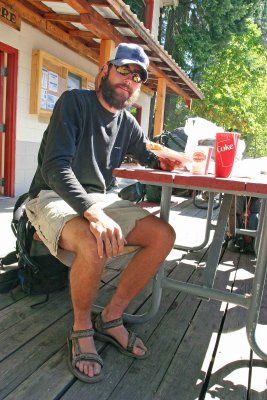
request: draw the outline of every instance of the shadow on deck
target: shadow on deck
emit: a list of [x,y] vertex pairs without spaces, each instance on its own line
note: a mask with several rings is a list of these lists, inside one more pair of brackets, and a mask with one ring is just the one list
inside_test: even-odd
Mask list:
[[[151,349],[151,356],[145,360],[136,360],[126,357],[109,345],[97,341],[97,348],[104,361],[104,380],[94,385],[85,384],[76,380],[67,369],[66,360],[66,337],[72,325],[72,313],[69,293],[68,289],[50,295],[49,301],[38,307],[31,306],[41,300],[43,296],[26,296],[17,287],[13,293],[13,297],[9,294],[0,294],[0,399],[17,400],[36,399],[149,400],[242,399],[267,399],[267,363],[260,360],[250,351],[245,332],[246,310],[234,305],[213,301],[208,301],[169,289],[163,289],[163,296],[159,312],[153,320],[141,325],[129,326],[142,337]],[[242,293],[250,291],[255,265],[254,256],[224,251],[216,277],[216,287]],[[192,206],[191,200],[179,198],[171,212],[171,222],[176,229],[177,241],[181,244],[197,244],[204,227],[204,211]],[[171,252],[164,264],[166,274],[171,278],[196,283],[201,281],[209,246],[204,249],[193,253],[187,253],[177,250]],[[122,269],[130,255],[110,260],[103,275],[97,303],[104,305],[115,289]],[[142,313],[147,310],[151,296],[151,283],[138,296],[127,310],[132,313]],[[260,334],[266,343],[267,329],[267,295],[265,295],[261,312]]]

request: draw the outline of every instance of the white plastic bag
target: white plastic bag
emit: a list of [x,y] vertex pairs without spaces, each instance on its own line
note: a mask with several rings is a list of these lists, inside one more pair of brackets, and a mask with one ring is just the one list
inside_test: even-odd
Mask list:
[[218,126],[210,121],[199,117],[189,118],[186,122],[184,129],[188,137],[187,143],[185,149],[185,153],[191,153],[195,147],[199,144],[199,140],[204,139],[215,139],[217,132],[224,132],[223,128]]

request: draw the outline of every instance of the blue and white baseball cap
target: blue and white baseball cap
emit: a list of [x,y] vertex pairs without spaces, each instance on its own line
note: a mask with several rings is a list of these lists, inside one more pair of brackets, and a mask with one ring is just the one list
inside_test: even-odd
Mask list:
[[147,82],[148,74],[147,70],[149,63],[149,59],[145,52],[144,52],[143,48],[135,44],[125,43],[120,43],[115,50],[115,55],[114,59],[110,60],[109,62],[117,66],[120,66],[128,64],[135,64],[140,66],[142,70],[141,79],[142,77],[143,82]]

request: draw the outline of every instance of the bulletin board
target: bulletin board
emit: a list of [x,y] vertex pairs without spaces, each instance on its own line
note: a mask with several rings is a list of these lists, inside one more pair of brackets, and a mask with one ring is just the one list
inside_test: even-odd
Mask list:
[[30,103],[30,114],[37,114],[37,115],[50,117],[57,100],[64,91],[75,89],[94,89],[94,77],[77,68],[72,66],[41,50],[34,50],[32,54],[31,86]]

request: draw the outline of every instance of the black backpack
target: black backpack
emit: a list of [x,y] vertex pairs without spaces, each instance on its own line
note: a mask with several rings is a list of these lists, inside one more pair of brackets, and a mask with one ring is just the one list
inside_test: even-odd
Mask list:
[[160,135],[153,138],[153,142],[154,141],[163,145],[169,148],[178,152],[184,152],[187,142],[188,136],[187,136],[183,127],[178,127],[171,132],[164,130]]
[[[29,199],[28,194],[25,194],[19,197],[14,207],[13,218],[11,224],[12,230],[16,237],[16,250],[3,257],[0,261],[0,269],[2,272],[0,275],[0,293],[6,292],[18,285],[20,285],[24,292],[30,295],[39,294],[45,294],[47,300],[50,293],[65,288],[68,283],[68,275],[69,269],[56,258],[52,256],[44,244],[40,241],[34,240],[33,237],[35,230],[28,220],[25,210],[25,205]],[[9,270],[7,266],[12,264],[16,264],[17,268]]]
[[132,202],[138,203],[144,200],[144,198],[146,194],[146,185],[143,184],[139,182],[135,182],[137,183],[132,184],[121,189],[119,193],[118,194],[119,197],[124,200],[128,200]]

